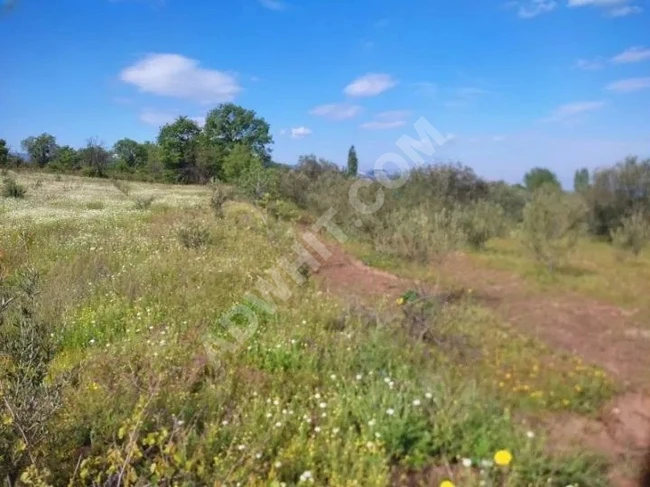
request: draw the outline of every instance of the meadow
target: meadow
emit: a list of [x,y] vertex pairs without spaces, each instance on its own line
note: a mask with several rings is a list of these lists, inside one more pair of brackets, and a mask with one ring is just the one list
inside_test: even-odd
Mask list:
[[[438,272],[370,248],[360,239],[352,238],[343,251],[420,283],[402,287],[395,295],[358,300],[328,292],[318,272],[305,272],[302,286],[289,280],[290,296],[275,297],[276,310],[257,310],[258,323],[251,334],[235,319],[225,328],[222,318],[260,285],[260,278],[270,280],[279,258],[294,259],[298,222],[241,198],[229,199],[217,213],[210,203],[214,186],[178,186],[23,172],[11,174],[27,191],[23,198],[0,198],[0,342],[2,413],[0,425],[0,476],[11,485],[397,485],[590,486],[609,485],[611,461],[598,450],[557,448],[542,420],[556,413],[593,417],[620,388],[604,369],[524,333],[479,298],[472,287],[435,276]],[[611,278],[609,267],[599,267],[589,279],[581,275],[556,277],[566,288],[605,296],[624,305],[642,301],[639,294],[609,295],[603,283]],[[468,256],[486,266],[504,267],[528,275],[513,244],[504,238]],[[646,256],[631,267],[619,271],[647,283]],[[320,236],[325,246],[334,245],[325,234]],[[453,293],[454,299],[443,299],[444,291]],[[214,346],[221,339],[234,346]],[[595,260],[602,250],[593,243]]]

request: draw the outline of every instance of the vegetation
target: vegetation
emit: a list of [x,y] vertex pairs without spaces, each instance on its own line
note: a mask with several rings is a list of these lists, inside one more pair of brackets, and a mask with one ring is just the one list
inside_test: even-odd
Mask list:
[[17,183],[16,180],[10,177],[5,177],[1,188],[0,195],[6,198],[24,198],[27,191],[25,187]]

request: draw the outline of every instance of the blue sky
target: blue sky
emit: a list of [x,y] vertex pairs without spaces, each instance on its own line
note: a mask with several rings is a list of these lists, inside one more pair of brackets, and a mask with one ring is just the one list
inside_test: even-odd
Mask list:
[[155,139],[159,125],[181,114],[201,119],[212,106],[229,100],[255,110],[270,122],[275,140],[274,156],[277,161],[294,163],[300,154],[313,153],[343,164],[350,144],[356,144],[363,170],[371,168],[376,158],[393,149],[400,135],[417,135],[412,125],[421,115],[451,139],[434,156],[440,161],[461,161],[488,178],[519,181],[527,169],[538,164],[554,169],[567,184],[578,166],[596,167],[612,163],[628,154],[650,155],[650,0],[523,0],[519,1],[343,0],[18,0],[0,16],[0,65],[3,71],[0,95],[0,135],[17,149],[22,138],[46,131],[55,135],[60,144],[83,145],[87,137],[98,137],[109,145],[125,135],[142,141]]

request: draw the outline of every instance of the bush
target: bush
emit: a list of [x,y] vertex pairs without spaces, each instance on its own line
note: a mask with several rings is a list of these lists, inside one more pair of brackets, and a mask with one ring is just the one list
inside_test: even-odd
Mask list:
[[272,200],[265,204],[265,206],[269,214],[276,218],[280,220],[291,221],[295,221],[298,217],[300,211],[296,204],[288,201],[282,200]]
[[636,212],[631,215],[622,219],[620,227],[611,232],[611,236],[613,244],[620,249],[631,253],[637,257],[650,240],[650,224],[645,216],[640,212]]
[[461,213],[461,217],[462,227],[469,245],[476,249],[483,248],[489,239],[503,235],[505,230],[505,218],[503,208],[496,204],[485,201],[480,201],[471,205]]
[[183,246],[188,249],[196,249],[207,246],[211,240],[211,234],[208,228],[198,223],[193,223],[178,230],[178,238]]
[[466,240],[458,210],[449,210],[445,208],[438,210],[434,210],[428,205],[422,205],[410,210],[400,209],[392,212],[388,217],[383,232],[379,237],[378,245],[379,249],[413,261],[424,263],[432,259],[438,261],[442,260],[446,255],[462,246]]
[[569,253],[575,246],[578,238],[583,231],[586,209],[580,199],[563,194],[560,190],[549,186],[544,186],[535,192],[531,200],[524,209],[523,222],[521,228],[521,239],[523,244],[532,254],[537,261],[543,264],[552,272],[562,260],[566,258]]
[[131,189],[130,185],[127,182],[115,179],[114,179],[110,182],[112,182],[113,186],[126,196],[130,195]]
[[23,186],[18,184],[13,178],[7,177],[4,181],[1,192],[2,196],[8,198],[24,198],[26,194],[26,190]]
[[135,208],[138,210],[143,210],[141,211],[147,210],[150,208],[152,204],[155,199],[153,196],[146,197],[140,196],[141,197],[136,197],[134,202],[135,204]]
[[232,191],[227,186],[216,185],[210,199],[210,205],[214,213],[217,218],[223,218],[223,207],[226,202],[232,198]]

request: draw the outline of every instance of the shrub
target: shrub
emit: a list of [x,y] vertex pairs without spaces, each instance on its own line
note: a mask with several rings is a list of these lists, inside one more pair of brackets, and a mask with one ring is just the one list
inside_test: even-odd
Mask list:
[[447,254],[461,247],[465,242],[465,235],[462,229],[460,215],[457,210],[449,210],[445,208],[435,211],[428,205],[421,205],[411,210],[399,209],[392,212],[387,218],[383,233],[379,238],[379,249],[412,260],[423,263],[431,259],[438,261],[442,260]]
[[211,234],[209,229],[199,223],[192,223],[178,230],[178,237],[181,243],[185,248],[192,249],[196,249],[207,246],[211,240]]
[[155,199],[153,196],[146,197],[140,196],[141,197],[136,197],[134,201],[136,209],[144,211],[149,209]]
[[126,196],[130,195],[131,189],[130,185],[127,182],[115,179],[114,178],[111,182],[116,189]]
[[4,179],[4,181],[1,192],[2,196],[8,198],[24,198],[26,193],[26,189],[21,185],[16,182],[13,178],[8,177]]
[[232,191],[227,186],[216,185],[210,199],[210,205],[214,213],[217,218],[223,218],[223,207],[226,202],[232,198]]
[[496,204],[482,200],[471,205],[461,213],[461,217],[462,227],[466,237],[468,244],[477,249],[483,248],[488,240],[495,237],[502,236],[505,230],[505,218],[503,208]]
[[299,214],[299,209],[296,204],[288,201],[282,200],[273,200],[265,204],[267,210],[269,214],[276,218],[280,220],[290,221],[294,221],[298,218]]
[[611,236],[613,244],[620,249],[631,253],[637,257],[650,240],[650,224],[642,212],[637,211],[631,215],[622,219],[620,227],[611,232]]
[[574,247],[583,230],[586,210],[581,200],[564,194],[559,190],[550,186],[544,186],[535,192],[531,201],[525,206],[521,231],[521,241],[537,261],[545,265],[551,273]]

